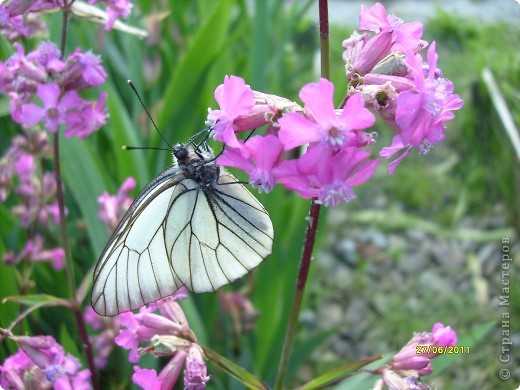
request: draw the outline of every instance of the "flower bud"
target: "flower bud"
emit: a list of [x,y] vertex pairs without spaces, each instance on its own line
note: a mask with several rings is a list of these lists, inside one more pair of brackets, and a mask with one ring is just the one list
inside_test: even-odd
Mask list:
[[22,15],[31,9],[31,8],[38,0],[7,0],[1,5],[9,12],[9,16],[12,17]]
[[393,52],[388,55],[379,62],[374,67],[370,72],[371,73],[390,75],[401,76],[405,76],[408,72],[408,68],[404,60],[405,56],[403,53],[397,52]]
[[151,340],[153,348],[152,353],[156,356],[169,356],[173,355],[176,351],[181,350],[187,351],[191,347],[192,343],[184,339],[171,335],[155,335]]
[[185,388],[190,389],[204,389],[206,384],[209,380],[209,376],[207,376],[207,370],[205,362],[203,358],[202,349],[196,344],[192,344],[188,352],[188,355],[186,361],[186,367],[184,373],[184,384]]

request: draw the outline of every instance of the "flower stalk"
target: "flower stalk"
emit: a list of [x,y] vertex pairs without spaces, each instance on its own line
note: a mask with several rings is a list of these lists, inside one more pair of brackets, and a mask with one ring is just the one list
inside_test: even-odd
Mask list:
[[283,387],[288,367],[289,359],[296,330],[305,288],[313,252],[314,245],[316,238],[317,228],[321,206],[313,199],[311,205],[308,220],[305,242],[302,255],[298,277],[287,330],[282,351],[282,355],[275,385],[275,390],[281,390]]
[[[67,276],[69,292],[69,297],[73,305],[74,314],[78,329],[87,359],[93,387],[96,390],[100,389],[95,366],[93,353],[80,305],[76,296],[76,284],[74,272],[74,267],[71,254],[65,217],[65,207],[60,162],[59,133],[55,132],[53,136],[54,171],[56,183],[56,191],[59,213],[59,220],[61,245],[65,252],[65,268]],[[68,5],[66,1],[63,8],[61,39],[60,46],[61,55],[63,59],[66,40],[68,21]]]
[[[293,342],[295,336],[304,293],[313,252],[316,236],[321,204],[316,202],[317,198],[313,198],[311,202],[304,246],[301,259],[295,294],[293,300],[288,326],[285,338],[277,377],[275,385],[275,390],[281,390],[284,384]],[[320,51],[321,63],[321,74],[323,78],[330,79],[330,61],[329,38],[328,0],[319,0]]]

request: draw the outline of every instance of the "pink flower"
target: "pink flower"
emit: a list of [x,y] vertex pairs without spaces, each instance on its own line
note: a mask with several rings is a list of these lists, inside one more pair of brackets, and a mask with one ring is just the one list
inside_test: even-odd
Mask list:
[[418,48],[426,45],[426,43],[420,39],[423,31],[423,25],[417,22],[411,23],[405,23],[400,19],[393,15],[388,16],[383,4],[377,3],[368,9],[362,5],[359,20],[359,30],[373,31],[377,33],[392,32],[392,39],[393,43],[392,50],[397,51],[403,50],[412,51]]
[[428,51],[428,65],[426,75],[421,65],[414,56],[407,55],[406,59],[409,63],[414,78],[415,88],[401,93],[397,98],[397,106],[395,114],[395,121],[401,131],[394,139],[391,147],[382,149],[380,156],[387,158],[404,149],[403,154],[388,168],[391,175],[398,164],[409,152],[412,147],[418,148],[421,153],[426,153],[436,143],[444,138],[445,122],[454,118],[452,111],[460,109],[464,103],[459,96],[453,93],[453,85],[449,80],[440,78],[436,71],[437,57],[435,50],[436,46],[434,41]]
[[18,159],[15,163],[15,170],[18,175],[22,181],[27,181],[32,173],[35,167],[34,157],[29,154],[21,153]]
[[[130,312],[120,314],[118,317],[123,328],[115,339],[115,343],[126,349],[130,349],[129,361],[136,363],[139,359],[137,349],[140,342],[150,342],[155,335],[183,335],[191,333],[185,316],[181,308],[175,301],[184,298],[182,290],[170,297],[164,298],[154,304],[142,307],[137,314]],[[162,314],[159,315],[152,312],[157,306]]]
[[31,103],[22,106],[22,112],[21,123],[28,126],[33,126],[42,121],[46,129],[51,132],[56,132],[59,125],[65,123],[65,119],[69,112],[77,107],[82,101],[76,91],[69,91],[62,95],[58,84],[40,84],[37,89],[37,94],[43,102],[43,108]]
[[148,390],[153,390],[172,389],[178,379],[183,366],[186,360],[186,353],[183,351],[177,351],[173,357],[161,371],[161,372],[158,376],[156,371],[152,369],[143,369],[138,366],[134,366],[134,370],[135,372],[132,377],[132,381],[143,389]]
[[59,222],[59,211],[55,197],[56,193],[56,185],[54,175],[49,172],[44,172],[42,179],[31,176],[30,180],[21,181],[17,189],[18,194],[22,195],[26,201],[21,204],[14,206],[12,209],[13,214],[20,217],[22,226],[27,227],[32,223],[36,221],[43,226],[47,225],[51,217],[57,225]]
[[336,206],[341,203],[348,203],[357,197],[351,187],[361,185],[372,177],[379,160],[366,160],[371,153],[352,147],[345,147],[336,152],[325,144],[319,144],[309,147],[306,153],[299,160],[291,160],[282,162],[276,172],[280,177],[279,181],[284,184],[286,188],[296,191],[304,198],[318,197],[318,201],[327,207]]
[[106,93],[101,93],[97,103],[91,102],[84,102],[84,104],[78,108],[77,112],[73,115],[68,115],[65,120],[66,127],[64,132],[65,136],[69,138],[75,135],[81,139],[100,129],[106,122],[108,117],[105,102],[107,97]]
[[[23,23],[23,19],[21,13],[17,13],[8,6],[4,6],[3,3],[0,7],[0,29],[3,35],[7,35],[12,34],[11,29],[18,33],[22,36],[28,36],[28,32],[25,27]],[[13,34],[15,36],[19,34]]]
[[54,389],[73,389],[85,390],[90,389],[90,372],[87,370],[80,370],[80,365],[79,360],[69,354],[65,354],[62,346],[58,344],[54,338],[50,336],[37,336],[33,337],[19,336],[12,336],[11,339],[15,341],[21,348],[17,354],[7,359],[0,368],[0,385],[6,388],[24,388],[31,384],[38,383],[42,385],[42,388],[53,386]]
[[157,373],[154,369],[143,369],[136,365],[134,365],[134,373],[132,376],[132,382],[139,386],[145,390],[160,390],[163,388],[162,381],[158,378]]
[[210,378],[207,375],[207,371],[205,362],[203,358],[203,353],[201,348],[196,344],[192,344],[188,351],[188,354],[186,360],[186,364],[184,374],[184,388],[191,390],[201,390],[205,389],[206,385]]
[[[424,385],[419,378],[431,374],[433,368],[431,362],[432,359],[439,355],[438,347],[454,346],[457,341],[457,335],[449,326],[447,327],[440,323],[436,323],[433,328],[431,333],[423,332],[419,333],[415,333],[411,340],[402,348],[400,352],[393,356],[391,363],[382,367],[377,371],[381,373],[381,377],[372,388],[383,389],[385,385],[392,389],[422,389]],[[425,353],[418,353],[419,350]]]
[[27,55],[27,60],[33,61],[38,64],[44,67],[48,71],[58,72],[62,71],[66,67],[65,63],[61,59],[61,54],[58,47],[52,42],[46,41],[47,42],[42,42],[37,50],[32,52]]
[[244,171],[250,174],[249,183],[260,192],[271,192],[275,183],[275,179],[273,171],[274,166],[280,161],[283,150],[283,147],[278,138],[272,135],[268,135],[264,137],[255,136],[246,141],[241,149],[225,149],[223,153],[217,160],[218,165],[235,167]]
[[440,346],[452,346],[456,345],[457,341],[457,336],[456,331],[452,330],[450,326],[445,327],[442,323],[435,323],[435,324],[432,330],[433,341],[435,345]]
[[130,206],[133,200],[127,195],[134,189],[136,185],[135,179],[128,177],[118,191],[117,195],[109,195],[108,192],[104,192],[98,199],[100,206],[99,214],[98,215],[100,219],[111,231],[115,229],[119,221]]
[[[173,356],[169,363],[165,366],[159,375],[153,370],[142,369],[134,365],[135,372],[132,378],[133,382],[145,389],[171,389],[178,378],[183,365],[186,364],[185,373],[185,386],[193,386],[184,388],[202,389],[209,378],[206,372],[205,363],[202,356],[202,350],[198,345],[195,337],[180,306],[176,301],[186,296],[183,288],[173,296],[158,301],[153,304],[141,308],[137,315],[130,312],[120,314],[119,318],[124,328],[115,340],[117,344],[131,350],[129,360],[136,363],[139,358],[137,348],[140,342],[149,342],[153,344],[141,349],[141,353],[151,352],[155,356]],[[159,308],[160,314],[152,313],[155,308]]]
[[[215,139],[222,142],[231,147],[236,148],[240,147],[235,134],[234,122],[239,118],[248,114],[255,105],[256,101],[252,90],[241,77],[233,76],[225,76],[224,83],[219,86],[215,91],[215,98],[221,108],[218,110],[209,110],[208,119],[206,122],[213,134]],[[245,131],[250,129],[241,128],[240,131]]]
[[4,262],[11,265],[19,263],[24,260],[28,260],[32,263],[43,262],[51,263],[54,269],[59,270],[63,268],[64,264],[65,253],[62,248],[47,249],[43,249],[43,239],[39,234],[33,239],[27,241],[22,251],[16,256],[12,252],[8,252],[4,258]]
[[431,359],[440,354],[436,352],[417,354],[417,345],[426,352],[428,346],[443,347],[456,345],[457,339],[457,335],[449,326],[447,327],[440,323],[436,323],[433,328],[432,333],[416,333],[403,349],[392,358],[392,367],[401,370],[413,370],[418,371],[420,375],[427,375],[431,373],[432,367],[430,363]]
[[279,119],[280,130],[278,135],[285,149],[288,150],[307,143],[318,142],[324,142],[333,147],[339,147],[350,144],[358,139],[356,131],[371,127],[375,122],[375,118],[364,106],[363,100],[359,95],[355,95],[350,98],[339,117],[336,114],[333,103],[334,85],[326,79],[322,79],[317,83],[309,83],[300,90],[300,99],[304,102],[309,118],[303,116],[297,113],[288,113]]
[[127,18],[129,15],[133,6],[129,0],[89,0],[88,3],[91,4],[95,4],[101,2],[105,4],[107,8],[107,14],[108,18],[107,22],[105,26],[105,30],[111,30],[116,20],[120,17]]
[[[108,76],[101,65],[100,58],[90,52],[86,53],[77,50],[64,61],[60,59],[59,49],[52,43],[43,41],[37,49],[25,55],[23,47],[17,44],[13,44],[16,51],[5,63],[0,62],[0,91],[9,94],[10,99],[11,117],[17,122],[27,126],[36,126],[40,121],[49,132],[57,132],[59,125],[65,125],[65,136],[70,137],[74,135],[82,138],[97,130],[106,123],[107,113],[105,105],[106,99],[106,94],[102,92],[97,102],[84,101],[79,95],[78,91],[102,84]],[[43,106],[33,103],[36,96],[41,100]]]
[[[19,349],[17,353],[8,357],[0,367],[0,387],[8,389],[10,388],[19,389],[24,389],[24,373],[34,367],[34,363],[30,360],[23,350]],[[40,372],[41,381],[46,381],[42,372]]]
[[91,325],[92,328],[97,331],[95,334],[89,334],[89,338],[93,349],[95,351],[94,356],[94,363],[97,368],[104,368],[107,364],[108,358],[113,349],[115,344],[114,342],[115,338],[120,331],[120,320],[116,317],[104,317],[100,316],[89,306],[85,309],[84,316],[85,322]]
[[107,9],[108,19],[107,23],[105,27],[106,30],[110,30],[115,22],[117,18],[122,17],[126,19],[129,15],[133,6],[129,0],[109,0],[107,3]]
[[64,88],[69,89],[80,90],[95,86],[99,86],[103,84],[107,77],[107,75],[104,69],[101,65],[101,58],[90,51],[85,53],[78,50],[76,50],[67,58],[66,65],[61,76],[60,83]]

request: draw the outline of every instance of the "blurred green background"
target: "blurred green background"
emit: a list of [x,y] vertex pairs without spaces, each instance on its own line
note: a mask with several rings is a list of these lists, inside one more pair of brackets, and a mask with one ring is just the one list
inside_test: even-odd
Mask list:
[[[358,199],[349,205],[323,213],[304,309],[304,315],[290,367],[289,382],[296,385],[333,367],[372,355],[394,353],[409,340],[413,331],[428,331],[439,320],[459,332],[459,345],[472,345],[469,355],[436,358],[432,380],[440,388],[513,388],[519,374],[506,384],[498,379],[500,338],[499,269],[501,237],[507,236],[518,250],[519,204],[518,156],[491,101],[489,86],[482,80],[482,70],[489,67],[516,123],[520,123],[520,32],[516,23],[464,18],[438,8],[425,20],[425,40],[437,42],[440,69],[455,83],[455,90],[465,101],[464,107],[448,125],[446,140],[425,156],[411,154],[390,178],[383,163],[373,179],[357,190]],[[78,47],[101,56],[109,79],[100,89],[108,92],[109,124],[84,140],[63,138],[61,152],[70,232],[78,281],[91,271],[109,235],[99,219],[97,198],[105,189],[114,194],[126,177],[133,176],[141,188],[172,161],[168,152],[121,150],[121,146],[164,146],[126,82],[131,78],[169,143],[185,140],[204,127],[208,107],[217,108],[212,92],[230,73],[243,77],[252,88],[296,100],[300,87],[319,78],[317,13],[315,1],[175,0],[154,2],[136,1],[128,23],[150,30],[150,36],[143,40],[119,31],[104,32],[103,27],[78,18],[71,18],[66,53]],[[251,298],[259,315],[253,331],[233,336],[231,318],[219,308],[218,294],[193,295],[184,305],[199,341],[240,364],[272,384],[275,377],[297,274],[309,203],[278,188],[272,194],[257,195],[272,217],[276,234],[274,252],[253,275],[225,289],[251,288]],[[73,315],[59,308],[41,309],[24,322],[24,330],[30,334],[53,334],[71,353],[81,349],[74,335]],[[442,258],[456,250],[462,258],[452,267],[429,261],[396,284],[386,271],[400,272],[403,259],[420,246],[419,241],[445,247]],[[357,25],[332,23],[330,36],[332,76],[338,104],[346,88],[341,42],[350,35]],[[111,356],[108,368],[101,372],[103,388],[129,387],[132,370],[126,351],[118,350]],[[10,213],[10,203],[0,204],[0,256],[8,249],[20,250],[26,234]],[[44,264],[35,268],[36,292],[67,296],[65,276]],[[18,128],[10,121],[7,98],[0,97],[1,130],[0,151],[5,151]],[[346,239],[355,240],[355,261],[349,264],[343,280],[332,278],[342,261],[338,249]],[[18,293],[15,270],[0,263],[0,298]],[[350,309],[355,301],[369,311],[355,322],[365,322],[368,330],[353,335],[346,324],[353,322]],[[421,272],[431,268],[445,279],[445,288],[430,290],[421,284]],[[211,388],[242,388],[210,364]],[[380,246],[362,240],[363,234],[374,229],[385,238],[400,237],[400,246],[392,239]],[[19,309],[13,304],[0,305],[0,326],[7,327]],[[50,40],[60,42],[60,15],[49,15]],[[337,333],[346,335],[347,349],[338,352],[325,341]],[[517,282],[511,284],[511,318],[520,318]],[[324,309],[332,303],[343,308],[337,323],[330,321]],[[388,145],[392,135],[389,129],[378,123],[378,145]],[[0,39],[0,55],[4,61],[13,51],[9,43]],[[345,382],[340,388],[369,388],[375,377],[363,383]],[[15,350],[14,345],[4,342],[0,349],[1,361]],[[147,367],[159,367],[164,362],[146,358]],[[57,245],[58,230],[48,236],[50,246]],[[512,320],[511,334],[519,335],[520,326]],[[35,48],[39,40],[28,40],[26,46]],[[331,2],[329,13],[336,14],[335,2]],[[413,12],[408,9],[407,22],[412,21]],[[511,281],[518,282],[518,274],[514,272]],[[455,283],[467,283],[460,291]],[[395,2],[387,2],[391,13]]]

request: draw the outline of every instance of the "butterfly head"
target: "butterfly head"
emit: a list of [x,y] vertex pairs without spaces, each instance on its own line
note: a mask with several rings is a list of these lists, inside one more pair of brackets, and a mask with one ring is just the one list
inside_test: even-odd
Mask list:
[[175,158],[180,165],[186,164],[188,160],[190,153],[190,151],[187,144],[182,143],[178,143],[173,146],[172,152]]

